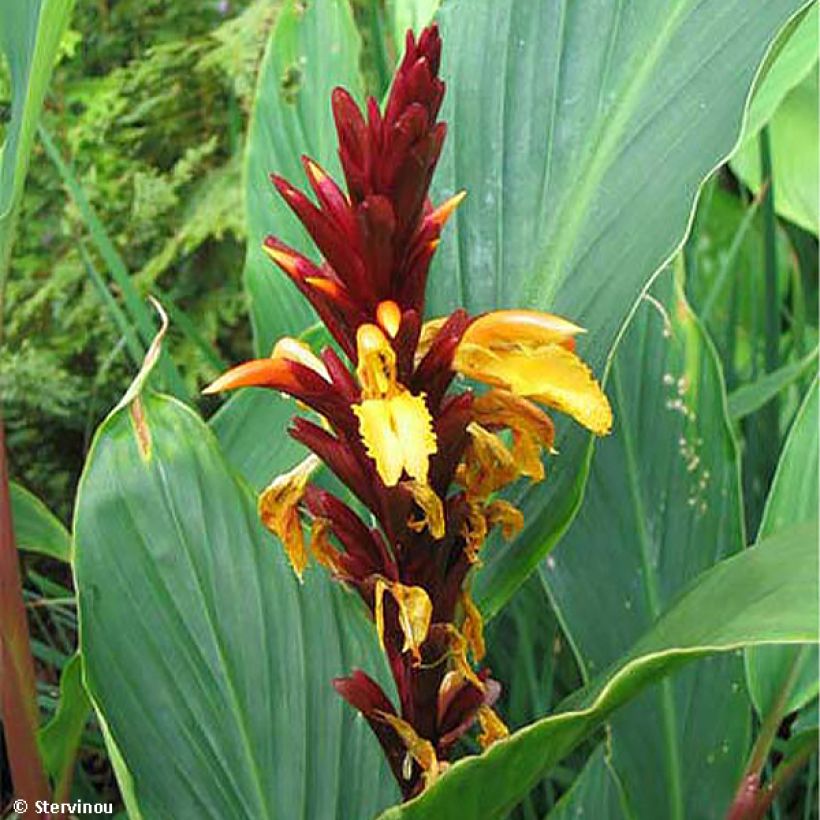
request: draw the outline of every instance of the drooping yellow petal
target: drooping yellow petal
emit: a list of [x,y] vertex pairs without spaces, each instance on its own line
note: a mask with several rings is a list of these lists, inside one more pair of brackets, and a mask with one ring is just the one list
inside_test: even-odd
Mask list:
[[327,520],[319,518],[313,521],[311,532],[311,538],[309,550],[317,562],[335,574],[341,574],[338,559],[339,552],[333,546],[330,540],[331,527]]
[[387,486],[396,486],[404,470],[411,478],[426,484],[429,467],[429,457],[437,451],[436,439],[432,426],[432,418],[427,408],[423,394],[416,397],[404,389],[389,398],[377,399],[367,399],[352,408],[359,420],[359,431],[369,456],[375,461],[378,473]]
[[263,525],[279,537],[290,562],[300,581],[307,563],[307,555],[301,523],[299,518],[298,507],[311,476],[321,463],[317,456],[311,454],[292,470],[275,478],[260,495],[258,503],[258,512]]
[[520,474],[512,454],[500,438],[475,422],[471,422],[467,428],[470,438],[464,454],[463,460],[457,471],[457,479],[466,489],[469,496],[478,499],[483,499],[510,483]]
[[524,526],[524,517],[521,511],[509,502],[502,499],[497,499],[485,506],[485,515],[488,528],[495,526],[501,526],[503,538],[509,542]]
[[572,351],[556,342],[531,348],[492,348],[475,345],[466,345],[462,342],[456,356],[456,369],[468,376],[489,384],[503,387],[520,396],[528,397],[564,412],[598,435],[605,435],[611,430],[612,414],[608,400],[585,363]]
[[382,330],[375,324],[362,324],[357,331],[357,349],[358,363],[356,372],[364,397],[368,399],[390,397],[396,389],[396,356],[392,346]]
[[428,484],[416,481],[403,482],[403,486],[409,490],[415,502],[424,514],[421,520],[408,522],[408,526],[416,532],[421,532],[426,525],[434,538],[439,539],[443,538],[445,534],[445,522],[443,505],[441,500]]
[[463,634],[452,624],[447,624],[447,630],[450,641],[450,654],[455,670],[477,688],[481,691],[484,691],[484,684],[478,677],[467,659],[467,650],[468,646],[467,641]]
[[481,503],[468,501],[469,508],[467,516],[462,527],[461,533],[465,540],[465,553],[470,563],[479,564],[479,552],[485,541],[488,533],[487,521]]
[[484,657],[486,650],[483,634],[483,619],[468,589],[462,589],[460,595],[460,601],[464,614],[461,630],[475,661],[480,662]]
[[509,736],[509,730],[497,714],[488,706],[484,703],[479,709],[477,713],[481,730],[478,739],[479,743],[484,750],[496,742]]
[[493,388],[473,402],[472,415],[476,422],[485,427],[504,427],[513,431],[512,455],[518,467],[519,474],[529,477],[535,481],[544,479],[545,472],[541,457],[542,448],[551,451],[554,443],[554,425],[548,415],[534,403],[505,389]]
[[429,741],[419,736],[411,724],[395,715],[378,710],[375,715],[394,729],[404,744],[408,753],[422,770],[425,788],[430,786],[436,779],[440,772],[440,767],[433,744]]
[[290,337],[284,337],[279,339],[272,350],[271,357],[275,359],[279,358],[298,363],[310,369],[329,381],[328,371],[320,358],[316,356],[308,345],[300,340]]
[[410,651],[416,663],[420,662],[420,648],[427,637],[432,616],[432,604],[427,593],[422,587],[405,585],[380,578],[376,581],[374,593],[375,603],[374,607],[376,627],[380,644],[384,650],[384,594],[389,591],[399,608],[399,624],[405,639],[402,651]]

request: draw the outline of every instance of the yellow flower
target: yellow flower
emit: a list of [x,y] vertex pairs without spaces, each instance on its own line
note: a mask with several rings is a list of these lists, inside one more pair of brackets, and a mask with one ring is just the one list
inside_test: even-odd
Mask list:
[[321,463],[318,457],[311,454],[289,472],[276,477],[260,495],[258,503],[258,510],[262,523],[282,541],[285,551],[294,570],[301,581],[308,558],[298,508],[310,478]]
[[523,310],[505,310],[486,314],[478,318],[468,327],[458,347],[454,361],[454,369],[479,381],[501,387],[519,396],[528,397],[564,412],[598,435],[608,434],[612,424],[612,414],[609,402],[587,366],[574,352],[574,336],[583,329],[561,318],[549,314]]
[[[413,395],[397,381],[395,352],[381,329],[374,324],[363,324],[357,330],[358,377],[362,390],[363,401],[352,408],[359,421],[359,431],[369,456],[375,461],[377,471],[387,486],[395,486],[404,472],[413,479],[423,484],[427,482],[430,456],[438,450],[430,413],[425,403],[424,394]],[[387,326],[392,326],[389,311],[381,311]]]

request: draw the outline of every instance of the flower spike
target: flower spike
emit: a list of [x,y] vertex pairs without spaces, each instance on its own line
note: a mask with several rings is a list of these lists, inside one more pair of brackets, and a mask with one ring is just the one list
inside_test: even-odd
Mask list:
[[[347,90],[335,88],[331,101],[346,191],[312,158],[301,157],[307,184],[305,192],[278,175],[270,177],[277,191],[312,238],[321,259],[316,262],[270,235],[264,242],[265,253],[308,300],[338,346],[315,352],[297,338],[281,338],[270,355],[230,369],[205,389],[206,394],[256,385],[284,393],[316,415],[294,417],[288,433],[311,452],[289,472],[274,479],[258,498],[263,524],[278,537],[299,579],[311,559],[358,593],[368,610],[395,681],[398,698],[395,706],[373,679],[360,670],[332,682],[339,694],[363,715],[379,741],[405,799],[412,798],[442,775],[460,737],[473,730],[484,749],[509,733],[493,707],[502,689],[482,664],[486,653],[482,616],[469,590],[486,538],[495,528],[509,541],[525,526],[522,511],[498,494],[523,477],[535,482],[545,479],[544,454],[554,455],[555,428],[544,407],[564,412],[597,434],[609,432],[613,417],[606,397],[574,345],[583,328],[563,318],[532,310],[500,310],[472,317],[463,310],[423,322],[428,272],[448,221],[465,196],[463,190],[436,207],[427,196],[447,131],[438,118],[446,86],[439,76],[442,41],[434,24],[415,37],[411,31],[383,110],[372,97],[361,110]],[[328,467],[366,509],[366,519],[343,500],[312,480],[321,463]],[[480,383],[475,393],[458,382],[459,373]]]

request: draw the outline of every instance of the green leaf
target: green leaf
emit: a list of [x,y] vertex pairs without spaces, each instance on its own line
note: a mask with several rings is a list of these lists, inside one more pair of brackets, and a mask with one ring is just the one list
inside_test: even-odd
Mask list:
[[[818,142],[818,65],[816,61],[813,70],[786,95],[769,122],[771,145],[775,207],[778,215],[793,222],[813,234],[818,234],[818,177],[820,173],[817,148]],[[752,191],[759,191],[761,184],[760,151],[757,138],[754,136],[746,139],[731,161],[731,168]],[[815,28],[815,55],[817,37]]]
[[21,198],[32,145],[43,101],[48,87],[61,38],[67,24],[73,4],[72,0],[6,0],[0,12],[0,52],[7,62],[11,80],[11,105],[10,118],[5,128],[5,142],[0,145],[0,294],[3,285],[10,256],[17,210]]
[[458,818],[462,820],[490,820],[503,817],[549,769],[618,709],[655,681],[675,671],[690,660],[755,644],[810,643],[818,642],[818,588],[817,523],[785,532],[716,565],[699,577],[626,656],[579,695],[566,703],[565,710],[541,719],[501,741],[479,756],[470,756],[456,763],[419,797],[382,814],[384,820],[403,818]]
[[548,815],[548,820],[576,820],[580,815],[598,820],[609,818],[631,817],[632,815],[625,803],[626,799],[616,774],[607,760],[605,746],[602,744],[597,747],[576,779],[571,789],[565,794]]
[[788,92],[809,74],[816,67],[818,55],[818,7],[814,2],[804,14],[791,25],[786,27],[775,45],[759,78],[750,104],[743,137],[748,138],[759,133],[760,129],[770,120]]
[[787,364],[770,373],[765,374],[752,383],[738,388],[729,395],[728,400],[729,414],[734,420],[738,420],[753,413],[762,407],[783,390],[797,380],[811,368],[816,365],[819,350],[815,349],[804,358],[798,361]]
[[[812,520],[817,514],[817,502],[820,483],[818,479],[818,441],[820,428],[819,395],[816,378],[794,421],[788,437],[771,487],[761,523],[758,539],[764,539],[800,523]],[[784,711],[786,713],[798,710],[818,694],[818,657],[816,649],[810,651],[779,647],[746,650],[746,674],[749,691],[756,708],[762,717],[769,713],[794,664],[800,664],[800,670]]]
[[56,516],[48,510],[44,503],[33,494],[13,481],[10,485],[10,491],[15,538],[18,549],[48,556],[66,562],[70,561],[71,551],[71,539],[66,529]]
[[416,34],[423,28],[431,22],[440,4],[440,0],[387,0],[386,6],[389,23],[394,43],[400,56],[403,51],[406,33],[408,29],[412,29]]
[[[732,151],[741,131],[745,103],[757,70],[778,30],[805,4],[800,1],[761,5],[752,15],[742,0],[678,0],[662,4],[647,0],[627,4],[611,0],[588,3],[458,0],[443,5],[438,16],[444,42],[443,73],[448,85],[443,114],[450,132],[435,183],[435,201],[462,188],[469,194],[445,233],[430,284],[428,312],[435,316],[462,304],[474,313],[496,307],[534,306],[564,315],[588,329],[578,348],[600,377],[620,331],[646,285],[682,243],[701,181]],[[558,443],[561,454],[547,483],[524,496],[525,531],[512,547],[492,542],[475,591],[486,614],[495,613],[567,528],[580,502],[590,442],[579,430],[561,426]]]
[[270,173],[279,174],[298,184],[305,178],[299,156],[307,154],[338,178],[339,170],[330,101],[332,89],[341,84],[360,97],[362,85],[359,69],[360,41],[347,0],[324,0],[303,5],[295,0],[288,0],[279,14],[260,67],[257,90],[249,128],[245,174],[248,245],[244,274],[245,284],[250,300],[256,350],[261,355],[268,355],[275,341],[282,335],[297,335],[316,319],[312,309],[287,278],[262,252],[263,237],[272,233],[299,250],[312,254],[312,246],[305,231],[269,181]]
[[60,696],[56,712],[50,721],[41,728],[38,737],[39,746],[46,770],[55,784],[55,799],[68,797],[74,765],[82,734],[91,712],[91,704],[82,685],[82,664],[80,655],[75,653],[64,667],[60,680]]
[[[597,446],[581,511],[556,549],[539,570],[581,667],[589,678],[618,659],[659,617],[694,577],[745,546],[738,455],[727,416],[722,377],[715,351],[686,302],[671,269],[663,272],[637,309],[616,352],[607,383],[615,418],[613,433]],[[733,796],[746,759],[749,734],[749,706],[742,689],[743,671],[740,658],[725,656],[694,666],[643,695],[611,721],[608,754],[636,818],[722,817]]]
[[309,569],[303,586],[297,582],[278,543],[258,523],[253,496],[227,466],[212,433],[191,410],[169,398],[131,393],[128,399],[98,429],[80,485],[75,526],[75,564],[82,648],[87,688],[130,775],[133,794],[144,817],[368,817],[396,799],[396,789],[371,731],[331,689],[330,679],[360,665],[385,682],[390,679],[372,627],[355,599],[315,568]]

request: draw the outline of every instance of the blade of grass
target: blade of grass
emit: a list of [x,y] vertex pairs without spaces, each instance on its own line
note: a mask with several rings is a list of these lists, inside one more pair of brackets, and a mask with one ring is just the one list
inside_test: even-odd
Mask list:
[[[57,169],[70,196],[75,203],[89,233],[89,237],[104,261],[111,277],[122,293],[125,310],[145,346],[149,345],[156,334],[156,330],[151,312],[139,293],[122,258],[86,196],[68,161],[64,160],[47,130],[42,125],[37,129],[46,153]],[[178,398],[187,399],[187,392],[182,379],[174,363],[167,354],[163,354],[159,364],[161,373],[167,387]]]
[[145,355],[144,349],[132,324],[111,293],[102,276],[96,268],[87,250],[85,243],[81,239],[78,244],[79,251],[87,272],[113,322],[121,333],[132,361],[136,366],[140,367]]
[[736,260],[745,239],[756,215],[763,197],[768,189],[768,184],[764,184],[758,194],[749,205],[736,232],[725,258],[706,298],[701,313],[701,319],[705,324],[709,320],[711,313],[729,278],[735,267]]
[[178,307],[171,296],[166,292],[154,286],[153,289],[157,297],[166,309],[174,326],[196,346],[210,365],[219,371],[227,370],[230,365],[219,353],[215,347],[199,332],[195,324],[182,309]]
[[738,420],[747,416],[763,407],[783,390],[801,377],[816,363],[819,350],[815,349],[798,362],[793,362],[777,369],[773,372],[765,374],[754,382],[735,389],[728,397],[728,405],[729,413],[732,419]]

